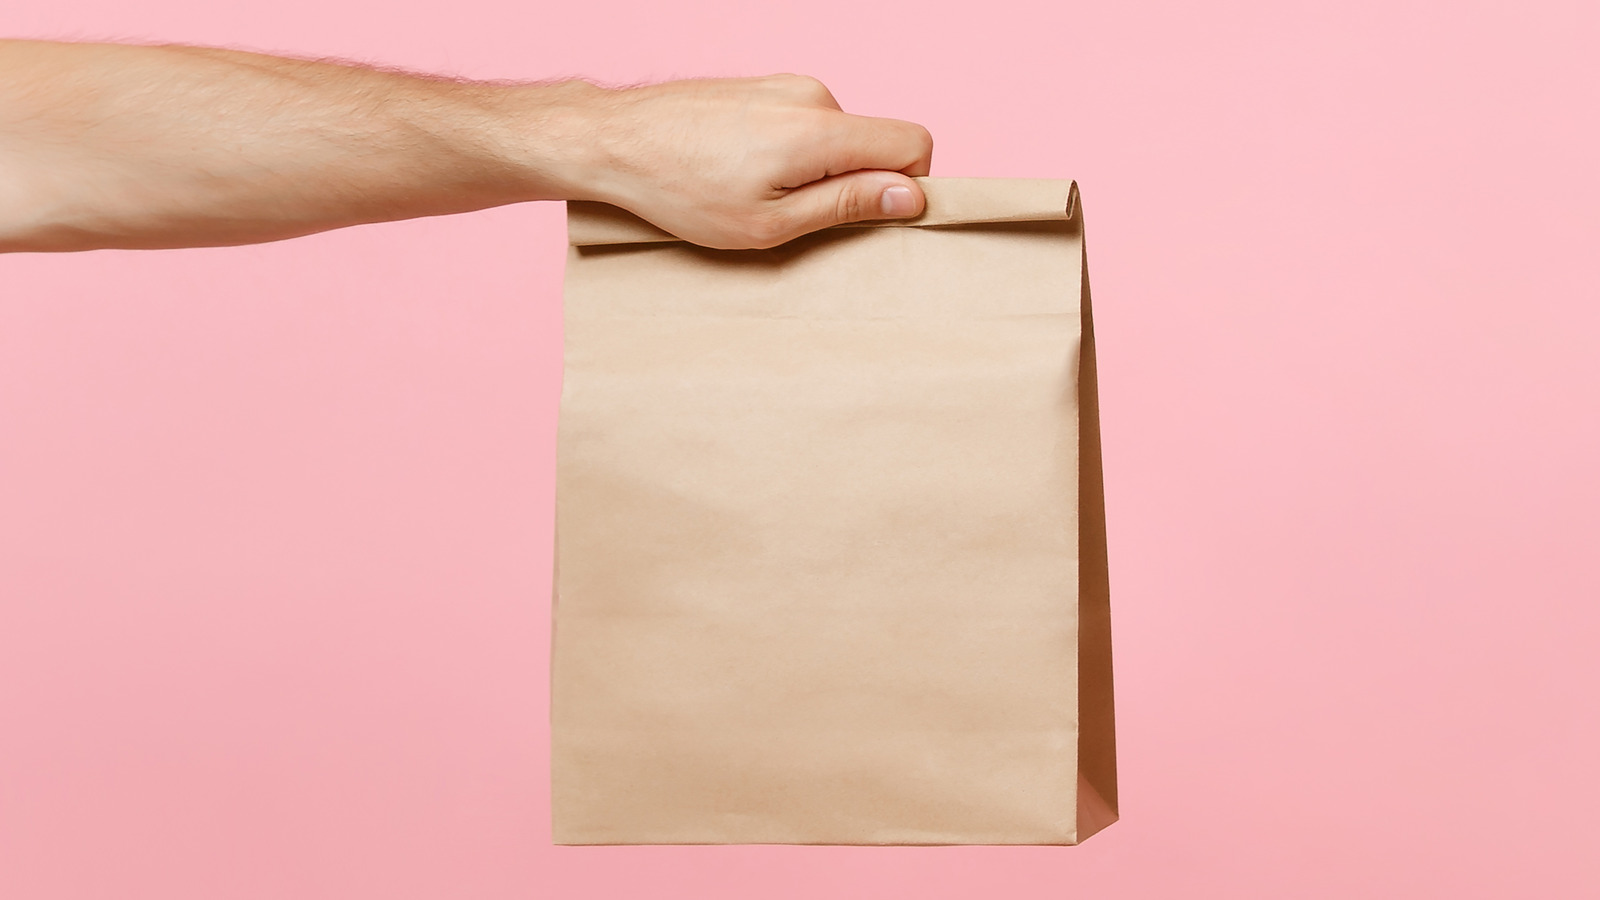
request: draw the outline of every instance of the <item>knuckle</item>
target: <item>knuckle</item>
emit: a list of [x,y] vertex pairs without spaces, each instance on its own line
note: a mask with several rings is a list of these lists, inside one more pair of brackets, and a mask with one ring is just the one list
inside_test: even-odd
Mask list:
[[862,190],[853,188],[841,192],[836,202],[835,220],[839,222],[855,222],[867,218],[867,204]]
[[820,79],[809,75],[790,73],[786,73],[775,77],[780,79],[784,87],[795,96],[811,101],[828,102],[833,99],[830,91]]

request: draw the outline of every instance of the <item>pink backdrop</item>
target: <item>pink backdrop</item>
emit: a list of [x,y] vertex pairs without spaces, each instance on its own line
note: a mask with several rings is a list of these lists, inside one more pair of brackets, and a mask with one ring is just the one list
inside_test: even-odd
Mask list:
[[562,211],[557,203],[353,230],[268,246],[174,252],[0,257],[0,897],[60,898],[999,897],[1591,897],[1600,889],[1600,725],[1597,712],[1600,340],[1596,5],[1384,2],[1056,3],[579,3],[145,0],[8,4],[0,29],[13,36],[162,39],[336,55],[483,77],[591,76],[612,81],[800,70],[824,78],[849,110],[915,119],[936,135],[934,175],[1075,176],[1083,187],[1099,329],[1125,820],[1081,848],[554,848],[548,845],[546,688],[553,426],[558,387]]

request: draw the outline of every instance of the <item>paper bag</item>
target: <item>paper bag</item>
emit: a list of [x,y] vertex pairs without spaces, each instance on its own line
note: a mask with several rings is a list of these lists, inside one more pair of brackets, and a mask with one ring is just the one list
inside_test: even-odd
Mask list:
[[556,843],[1074,844],[1117,818],[1108,597],[1093,341],[1077,187],[1069,181],[921,178],[928,210],[914,221],[836,227],[765,251],[717,251],[683,243],[613,206],[572,202],[565,294],[565,375],[559,418],[552,710],[552,802]]

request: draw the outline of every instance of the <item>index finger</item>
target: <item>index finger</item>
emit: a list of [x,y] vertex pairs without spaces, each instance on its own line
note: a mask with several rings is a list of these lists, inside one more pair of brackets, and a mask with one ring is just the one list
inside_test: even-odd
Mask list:
[[842,113],[839,120],[840,124],[830,137],[827,148],[828,176],[864,169],[892,170],[913,177],[929,175],[934,140],[928,130],[921,125],[897,119],[871,117]]

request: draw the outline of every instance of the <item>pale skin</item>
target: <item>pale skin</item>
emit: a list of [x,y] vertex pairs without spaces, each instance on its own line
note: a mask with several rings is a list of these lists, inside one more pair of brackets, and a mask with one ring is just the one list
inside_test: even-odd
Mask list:
[[908,122],[847,114],[818,80],[798,75],[681,81],[611,90],[580,81],[528,84],[474,82],[213,48],[0,40],[0,252],[199,247],[275,241],[357,224],[450,214],[534,200],[599,200],[620,206],[691,242],[722,249],[768,248],[833,224],[920,215],[925,198],[911,176],[927,175],[933,142],[925,128]]

